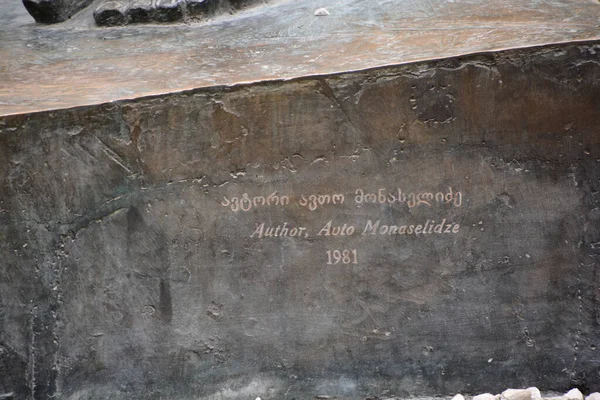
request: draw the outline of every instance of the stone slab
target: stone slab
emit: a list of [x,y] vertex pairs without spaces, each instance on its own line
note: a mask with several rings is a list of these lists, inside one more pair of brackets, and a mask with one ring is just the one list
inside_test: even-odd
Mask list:
[[599,43],[585,43],[475,55],[344,74],[224,88],[211,88],[87,107],[1,117],[0,126],[0,393],[15,392],[18,398],[110,399],[224,399],[363,398],[423,395],[497,393],[508,387],[535,387],[562,392],[575,386],[586,392],[599,389],[600,288],[598,257],[600,245],[600,137],[599,126],[600,82]]
[[[474,53],[557,43],[600,39],[600,3],[595,0],[512,0],[497,2],[474,0],[394,0],[302,0],[274,0],[269,4],[232,15],[224,15],[208,21],[189,24],[134,26],[114,28],[95,28],[92,13],[97,3],[58,26],[37,26],[18,1],[3,1],[0,5],[0,115],[6,115],[75,107],[214,86],[286,79],[343,72]],[[325,17],[314,17],[314,10],[325,6],[331,15]]]

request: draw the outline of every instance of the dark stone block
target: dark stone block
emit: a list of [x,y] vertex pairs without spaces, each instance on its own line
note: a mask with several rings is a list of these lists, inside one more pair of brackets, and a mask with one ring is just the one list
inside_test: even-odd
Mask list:
[[153,12],[152,1],[150,0],[133,0],[130,4],[127,10],[127,15],[131,23],[147,23],[151,21],[151,17]]
[[151,15],[152,20],[158,22],[174,22],[181,21],[184,16],[185,4],[185,0],[156,0],[153,5],[154,5]]
[[212,14],[216,12],[219,6],[220,1],[216,0],[186,0],[186,15],[189,17],[194,17],[207,16]]
[[91,4],[93,0],[23,0],[23,3],[28,12],[32,15],[36,22],[48,24],[63,22],[79,11]]
[[599,44],[586,43],[499,52],[350,73],[234,87],[219,87],[92,106],[0,118],[0,248],[4,257],[0,267],[1,339],[10,351],[9,362],[0,363],[10,377],[35,368],[35,379],[28,380],[39,398],[134,399],[157,398],[237,399],[350,398],[470,394],[536,385],[542,390],[566,391],[572,384],[591,391],[600,388],[599,342],[600,222]]
[[127,7],[125,3],[121,1],[115,0],[111,0],[104,3],[94,11],[94,18],[97,25],[102,26],[111,26],[124,25],[128,22],[127,11]]

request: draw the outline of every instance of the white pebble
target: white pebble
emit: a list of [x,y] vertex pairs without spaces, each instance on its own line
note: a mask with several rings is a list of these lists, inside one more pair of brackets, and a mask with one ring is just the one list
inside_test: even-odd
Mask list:
[[502,399],[509,400],[541,400],[542,398],[539,390],[535,387],[531,387],[526,389],[508,389],[504,391],[501,395]]
[[456,394],[452,399],[453,400],[465,400],[464,396],[460,394]]
[[318,8],[314,13],[315,16],[326,16],[330,15],[330,14],[326,8]]
[[572,389],[563,396],[565,399],[578,400],[583,400],[583,395],[577,388],[573,388],[575,389]]
[[480,394],[473,397],[473,400],[496,400],[496,396],[493,395],[489,393],[483,393],[485,394]]
[[593,393],[592,393],[585,398],[585,400],[600,400],[600,393],[596,392],[595,392]]
[[534,387],[529,387],[531,388],[526,389],[530,392],[532,400],[542,400],[542,396],[538,388]]

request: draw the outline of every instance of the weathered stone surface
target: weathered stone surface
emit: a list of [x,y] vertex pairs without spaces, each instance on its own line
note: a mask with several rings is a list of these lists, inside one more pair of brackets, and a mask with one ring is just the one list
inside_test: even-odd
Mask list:
[[[277,80],[361,70],[367,68],[512,48],[522,48],[549,44],[600,39],[600,3],[576,0],[548,0],[543,3],[518,0],[495,2],[474,0],[464,4],[445,0],[418,2],[335,0],[306,0],[302,1],[275,1],[246,13],[226,14],[209,23],[147,28],[134,23],[114,30],[95,28],[87,11],[58,26],[49,27],[32,24],[28,14],[19,2],[3,1],[0,17],[0,36],[11,45],[0,46],[0,115],[17,114],[77,107],[214,86]],[[324,6],[332,13],[330,17],[316,18],[313,11]]]
[[155,1],[143,0],[135,0],[131,2],[124,3],[119,1],[110,0],[101,4],[94,13],[94,17],[97,25],[104,26],[109,26],[124,25],[130,23],[143,23],[156,22],[160,23],[181,21],[184,17],[185,13],[185,2],[182,0],[159,0]]
[[151,0],[133,0],[128,7],[126,13],[130,23],[146,23],[150,22],[152,18],[153,8]]
[[50,24],[62,22],[66,20],[79,11],[91,4],[93,0],[23,0],[23,4],[27,10],[36,21],[40,23]]
[[94,17],[97,25],[104,26],[110,26],[123,25],[131,23],[170,23],[204,17],[226,12],[233,12],[256,3],[262,3],[262,1],[250,0],[240,3],[236,2],[216,0],[132,0],[131,2],[123,3],[113,0],[107,0],[101,4],[94,13]]
[[153,18],[152,19],[157,22],[174,22],[179,21],[183,18],[185,11],[185,0],[156,0],[154,9],[152,14]]
[[589,43],[463,57],[347,74],[231,88],[216,88],[64,110],[0,118],[0,341],[11,360],[0,378],[0,393],[14,392],[25,398],[147,399],[332,398],[396,397],[490,391],[536,384],[541,390],[593,389],[598,387],[598,244],[600,240],[600,136],[597,123],[600,94],[600,45]]
[[[219,12],[229,12],[242,9],[252,5],[266,3],[264,0],[142,0],[121,1],[117,0],[106,0],[99,4],[93,14],[96,24],[100,26],[116,26],[131,23],[148,23],[152,22],[165,23],[181,22],[186,16],[192,17],[205,16]],[[91,5],[94,0],[23,0],[24,6],[37,22],[51,24],[63,22],[79,11]]]
[[189,17],[204,16],[208,15],[216,10],[218,6],[218,1],[204,0],[186,0],[186,12]]
[[111,0],[104,3],[94,11],[94,17],[97,24],[101,26],[107,26],[124,25],[128,22],[127,9],[128,4],[118,0]]

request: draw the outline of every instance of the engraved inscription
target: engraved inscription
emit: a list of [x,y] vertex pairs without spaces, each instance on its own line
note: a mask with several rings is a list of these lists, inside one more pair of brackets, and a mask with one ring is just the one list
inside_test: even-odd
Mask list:
[[287,196],[279,196],[276,191],[266,196],[258,196],[250,197],[246,192],[240,197],[233,197],[229,199],[225,197],[221,203],[222,206],[230,208],[233,212],[242,211],[249,211],[255,208],[267,206],[287,206],[290,202],[290,198]]
[[335,194],[331,195],[327,194],[323,195],[317,195],[313,194],[308,196],[308,198],[303,195],[300,196],[299,204],[302,206],[308,208],[311,212],[322,206],[332,204],[343,204],[345,200],[345,196],[342,194]]
[[[462,206],[463,198],[462,193],[450,187],[446,190],[435,192],[405,191],[400,188],[392,189],[380,188],[374,191],[369,191],[359,188],[354,191],[353,200],[356,207],[365,204],[405,204],[410,208],[421,206],[431,207],[447,205],[458,208]],[[276,191],[266,195],[260,195],[252,196],[247,193],[229,198],[224,197],[220,204],[234,212],[245,212],[264,207],[284,207],[290,205],[299,205],[311,211],[317,210],[326,206],[344,205],[348,196],[342,193],[338,193],[287,195],[280,195]]]
[[366,192],[362,189],[357,189],[355,193],[355,204],[369,203],[390,204],[399,204],[404,203],[410,208],[422,205],[430,207],[437,205],[449,204],[455,207],[461,207],[462,203],[462,193],[459,191],[454,191],[451,187],[445,192],[405,192],[400,189],[390,190],[383,188],[379,189],[375,192]]
[[454,234],[459,233],[460,226],[458,223],[448,222],[444,218],[441,222],[436,224],[436,220],[428,220],[423,224],[415,224],[393,225],[381,224],[379,220],[374,221],[368,220],[361,235],[414,235],[449,234]]
[[334,265],[342,263],[343,264],[358,264],[358,258],[356,249],[345,249],[341,250],[332,250],[334,251],[329,250],[326,252],[327,256],[327,265]]
[[332,226],[333,221],[331,220],[316,234],[319,236],[350,236],[354,234],[355,230],[355,226],[348,226],[346,223],[341,226],[338,225]]
[[266,237],[281,238],[289,237],[293,238],[300,237],[308,237],[305,227],[298,227],[288,226],[288,222],[284,222],[282,225],[268,226],[264,223],[257,224],[257,225],[250,237],[253,238],[261,239]]
[[[438,214],[461,208],[464,200],[462,192],[451,187],[438,191],[405,191],[400,188],[392,189],[380,188],[376,190],[366,190],[358,188],[348,193],[335,192],[323,193],[280,194],[277,190],[267,194],[251,195],[247,193],[231,197],[224,197],[220,204],[233,213],[264,209],[270,217],[257,222],[249,229],[246,237],[255,240],[311,239],[312,238],[330,240],[337,238],[346,238],[354,243],[356,239],[365,240],[374,237],[390,236],[419,237],[417,238],[452,236],[460,233],[460,221],[453,221],[454,215],[441,216]],[[305,227],[296,221],[271,222],[272,212],[283,207],[293,207],[294,211],[303,210],[310,211],[309,215],[326,207],[341,207],[345,220],[329,219],[321,222],[308,220]],[[435,219],[416,215],[398,220],[391,220],[363,214],[381,210],[381,205],[388,209],[406,206],[406,210],[424,210],[437,208]],[[326,265],[338,265],[359,264],[359,248],[345,248],[334,247],[325,249]],[[378,208],[370,208],[371,204]]]

